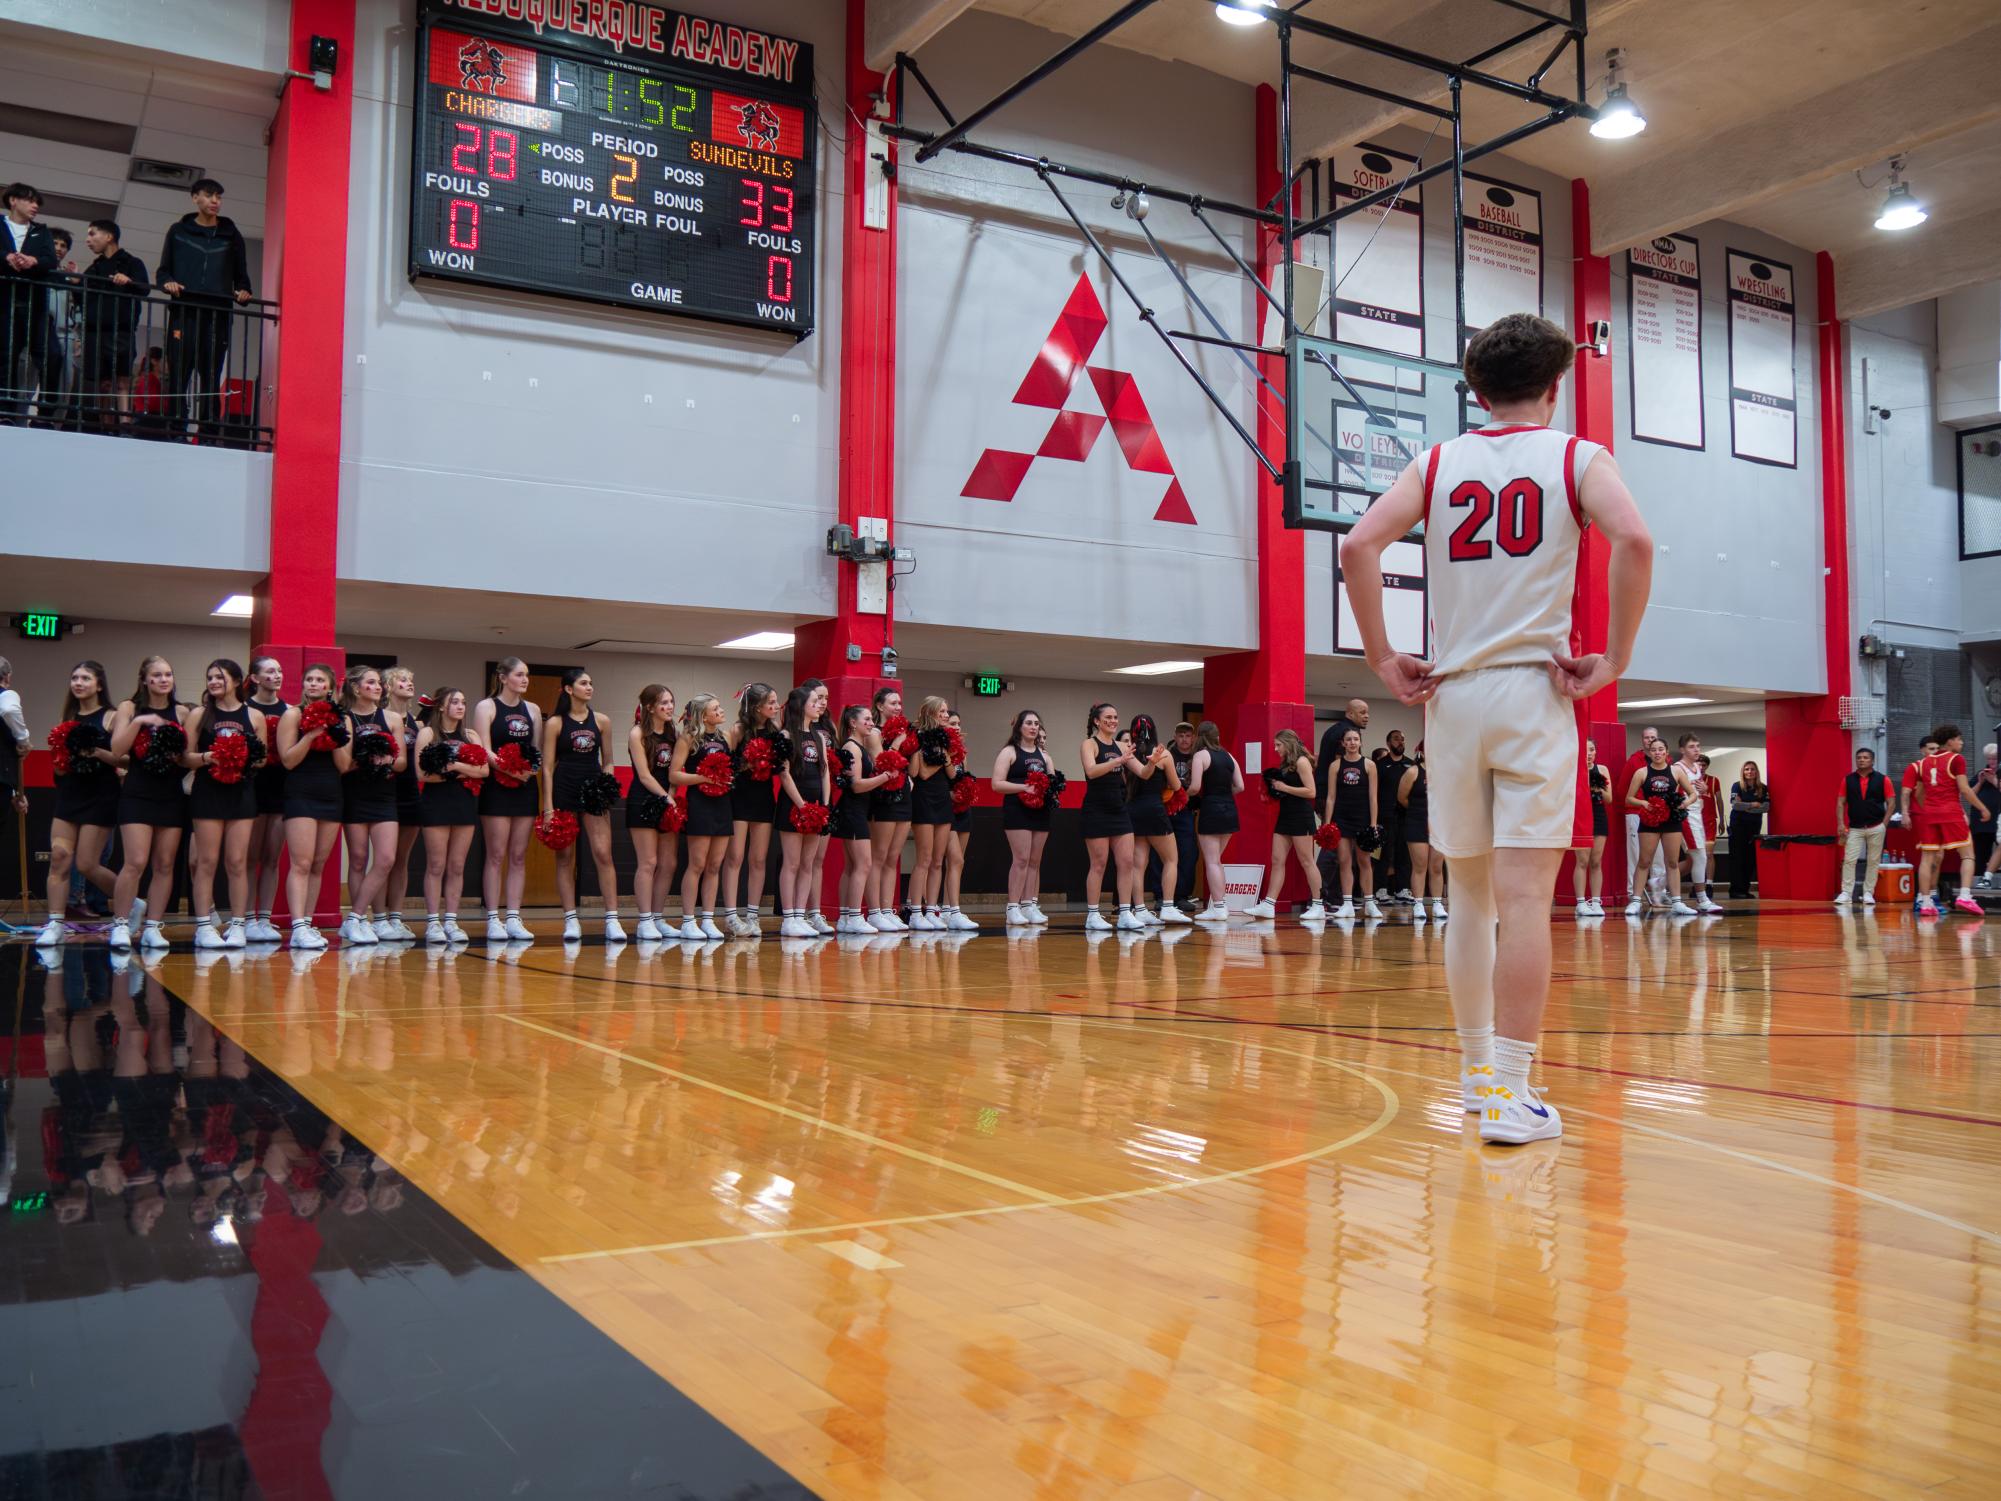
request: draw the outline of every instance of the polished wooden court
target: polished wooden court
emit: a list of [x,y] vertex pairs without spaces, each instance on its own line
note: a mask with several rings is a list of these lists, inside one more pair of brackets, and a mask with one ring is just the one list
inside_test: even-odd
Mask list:
[[1457,1103],[1439,929],[1400,922],[1315,934],[1287,924],[1092,942],[1078,932],[719,945],[333,952],[315,960],[169,955],[159,976],[468,1225],[800,1480],[829,1498],[1550,1497],[1995,1497],[2001,1484],[2001,924],[1795,909],[1692,923],[1557,920],[1557,981],[1540,1079],[1567,1119],[1561,1143],[1483,1150]]

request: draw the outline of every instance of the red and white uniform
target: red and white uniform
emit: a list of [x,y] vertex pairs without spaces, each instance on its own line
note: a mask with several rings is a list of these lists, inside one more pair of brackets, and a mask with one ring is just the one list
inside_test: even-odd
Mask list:
[[1966,761],[1961,753],[1939,753],[1924,758],[1916,764],[1917,782],[1915,825],[1919,849],[1924,850],[1943,850],[1957,848],[1971,843],[1971,834],[1965,810],[1958,791],[1958,779],[1966,774]]
[[1577,558],[1585,522],[1579,499],[1582,477],[1601,447],[1547,427],[1515,424],[1477,430],[1429,449],[1421,461],[1434,668],[1443,680],[1427,709],[1431,844],[1448,856],[1472,857],[1498,847],[1567,849],[1570,845],[1579,753],[1574,709],[1546,671],[1554,654],[1569,652]]

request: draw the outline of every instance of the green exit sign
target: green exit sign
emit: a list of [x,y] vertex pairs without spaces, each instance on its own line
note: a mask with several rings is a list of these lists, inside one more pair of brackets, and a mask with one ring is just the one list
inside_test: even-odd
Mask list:
[[71,623],[57,613],[25,612],[16,614],[12,618],[13,627],[23,640],[59,640],[69,631]]
[[976,697],[993,698],[1001,696],[1005,689],[1005,681],[999,674],[978,674],[973,679],[973,692]]

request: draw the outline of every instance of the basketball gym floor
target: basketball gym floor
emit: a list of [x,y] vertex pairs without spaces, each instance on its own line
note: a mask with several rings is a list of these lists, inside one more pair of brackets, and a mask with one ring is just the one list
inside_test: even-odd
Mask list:
[[[123,968],[79,943],[52,973],[16,945],[0,956],[18,1001],[13,1061],[41,1044],[50,1076],[163,1077],[234,1081],[240,1186],[214,1215],[189,1206],[212,1187],[88,1188],[66,1217],[12,1215],[20,1276],[43,1289],[6,1340],[0,1409],[39,1427],[42,1469],[0,1476],[6,1496],[140,1494],[71,1479],[179,1422],[255,1480],[242,1494],[925,1498],[1990,1496],[2001,1458],[2001,1376],[1990,1351],[2001,1303],[2001,1084],[1990,1070],[2001,998],[1994,925],[1777,906],[1697,923],[1557,920],[1555,988],[1539,1075],[1568,1124],[1560,1143],[1483,1149],[1458,1104],[1438,926],[1265,924],[1088,941],[1071,918],[1038,935],[605,947],[563,945],[168,956]],[[30,1070],[9,1101],[16,1207],[52,1185],[49,1087]],[[201,1392],[254,1381],[240,1424],[201,1429]],[[101,1372],[106,1411],[78,1410],[75,1371]]]

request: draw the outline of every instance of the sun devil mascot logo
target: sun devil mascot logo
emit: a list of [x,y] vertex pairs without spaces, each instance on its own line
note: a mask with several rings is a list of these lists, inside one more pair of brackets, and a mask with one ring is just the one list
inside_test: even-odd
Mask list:
[[507,82],[505,67],[506,58],[502,52],[485,41],[476,38],[468,40],[458,53],[462,87],[474,91],[481,91],[492,94]]
[[783,122],[771,106],[761,101],[746,101],[735,106],[739,119],[738,131],[746,143],[760,149],[769,150],[778,142]]

